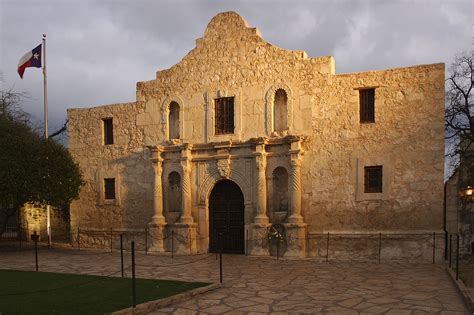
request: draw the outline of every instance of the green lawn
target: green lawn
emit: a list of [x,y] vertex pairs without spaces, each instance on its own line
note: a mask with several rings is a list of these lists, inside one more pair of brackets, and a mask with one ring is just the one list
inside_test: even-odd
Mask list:
[[[0,315],[17,314],[104,314],[130,307],[132,303],[132,287],[130,278],[122,278],[39,272],[4,270],[0,270]],[[166,280],[136,279],[137,295],[137,304],[170,296],[189,290],[207,285],[206,283],[170,281]]]

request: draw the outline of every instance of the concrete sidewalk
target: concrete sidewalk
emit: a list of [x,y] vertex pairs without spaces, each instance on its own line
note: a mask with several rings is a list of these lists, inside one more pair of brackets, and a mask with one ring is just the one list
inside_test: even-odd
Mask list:
[[[271,313],[276,314],[299,313],[344,314],[469,314],[460,296],[442,265],[403,263],[386,263],[334,261],[322,262],[311,260],[281,260],[233,255],[223,255],[223,288],[157,311],[152,314],[172,313],[183,314],[205,313],[214,314],[220,313],[245,314]],[[137,277],[169,279],[192,281],[219,282],[219,264],[214,255],[184,256],[171,258],[169,254],[148,256],[138,252],[137,257]],[[39,260],[40,271],[103,275],[120,270],[120,254],[102,251],[62,249],[40,249]],[[0,269],[35,270],[34,251],[15,251],[0,251]],[[125,266],[130,266],[130,253],[125,254]],[[130,275],[130,269],[126,269],[126,275]]]

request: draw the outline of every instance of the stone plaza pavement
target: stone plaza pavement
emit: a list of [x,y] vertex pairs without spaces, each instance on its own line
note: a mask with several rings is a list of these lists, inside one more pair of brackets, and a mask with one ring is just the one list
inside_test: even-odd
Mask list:
[[[223,286],[219,289],[204,294],[189,300],[156,311],[152,314],[218,314],[222,313],[237,314],[296,314],[300,313],[331,314],[469,314],[460,296],[444,269],[444,265],[434,265],[427,262],[413,263],[384,261],[379,265],[375,262],[366,262],[299,260],[277,260],[273,257],[262,258],[233,255],[223,255]],[[173,259],[168,255],[147,255],[137,253],[137,277],[148,278],[174,279],[190,281],[219,282],[219,263],[214,254],[191,256],[180,256]],[[59,272],[83,274],[106,275],[120,270],[120,254],[94,250],[50,249],[42,248],[39,252],[39,271]],[[34,253],[30,250],[0,250],[0,269],[35,270]],[[130,266],[130,253],[125,254],[125,266]],[[127,268],[125,276],[130,276],[131,270]]]

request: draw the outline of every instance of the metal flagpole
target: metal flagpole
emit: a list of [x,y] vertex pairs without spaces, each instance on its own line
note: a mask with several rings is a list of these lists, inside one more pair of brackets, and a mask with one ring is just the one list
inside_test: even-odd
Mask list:
[[[42,40],[43,50],[43,65],[44,89],[44,133],[45,139],[48,139],[48,110],[47,87],[47,83],[46,60],[46,34],[43,34]],[[50,205],[46,205],[47,215],[47,227],[48,249],[52,241],[51,240],[50,216]]]

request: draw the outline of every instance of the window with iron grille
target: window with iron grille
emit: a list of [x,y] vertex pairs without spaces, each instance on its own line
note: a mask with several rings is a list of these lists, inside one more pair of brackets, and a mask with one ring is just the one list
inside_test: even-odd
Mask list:
[[108,200],[115,199],[115,178],[104,178],[104,199]]
[[234,134],[234,97],[225,97],[216,99],[215,100],[215,135],[228,134]]
[[371,123],[375,122],[375,90],[376,89],[373,88],[369,89],[360,89],[359,92],[360,115],[360,122],[363,123]]
[[383,188],[383,166],[367,166],[369,167],[364,167],[364,192],[367,193],[381,193]]
[[105,118],[107,119],[103,119],[103,141],[104,145],[114,144],[113,143],[113,119],[111,118]]

